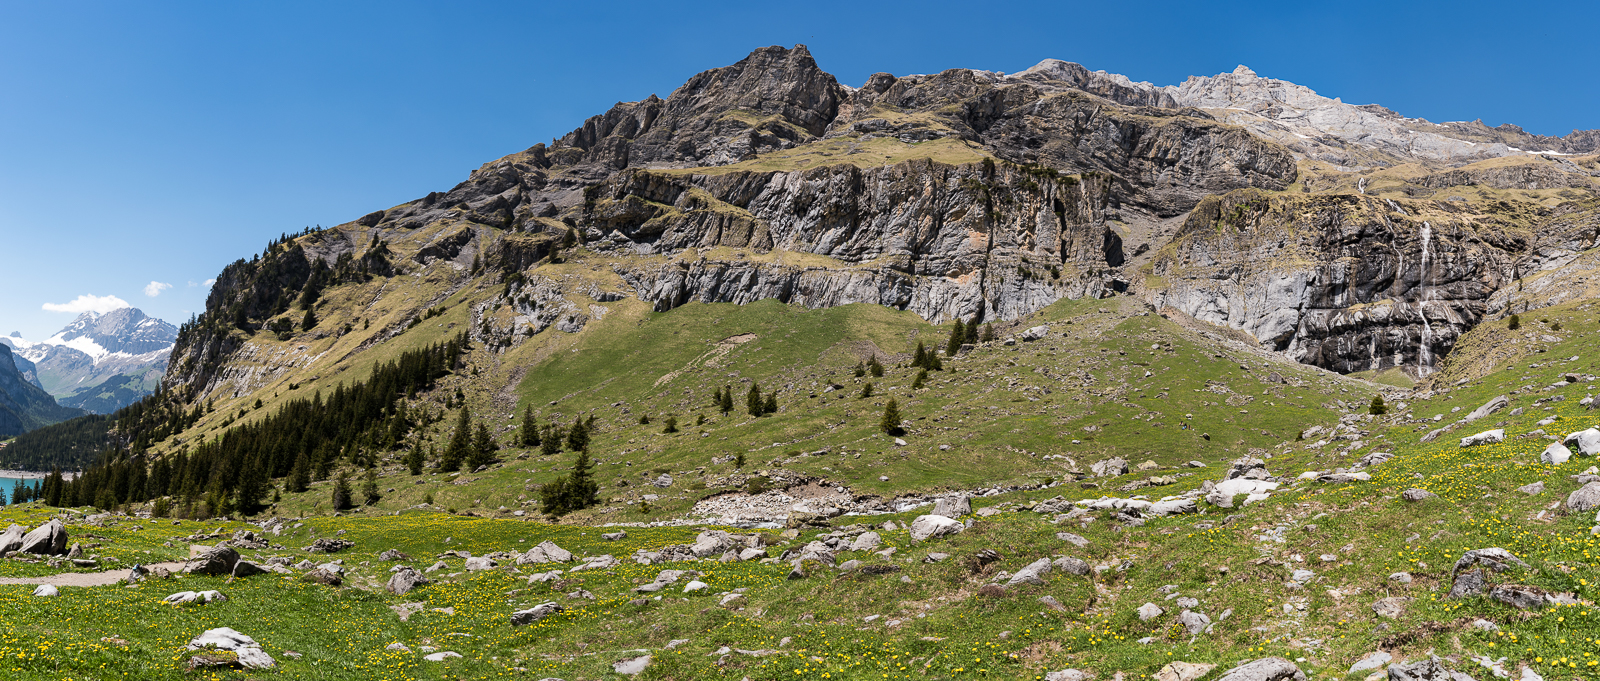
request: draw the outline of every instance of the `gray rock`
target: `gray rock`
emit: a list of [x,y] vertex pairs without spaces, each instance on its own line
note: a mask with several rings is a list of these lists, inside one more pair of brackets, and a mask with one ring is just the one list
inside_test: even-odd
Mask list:
[[243,578],[266,573],[267,570],[252,562],[243,560],[240,560],[235,563],[231,573],[234,578]]
[[206,590],[204,591],[184,591],[171,594],[163,599],[164,603],[177,605],[194,603],[203,604],[214,602],[224,602],[228,600],[226,596],[215,590]]
[[1514,568],[1528,569],[1530,566],[1505,549],[1497,547],[1467,550],[1454,565],[1453,572],[1457,573],[1475,565],[1480,565],[1491,569],[1498,573]]
[[39,555],[61,555],[67,552],[68,535],[63,525],[59,519],[51,520],[26,534],[22,538],[20,546],[17,550],[23,553]]
[[1088,546],[1089,542],[1086,538],[1076,534],[1065,532],[1061,532],[1056,534],[1057,539],[1070,543],[1081,548]]
[[36,597],[56,597],[60,592],[56,586],[48,584],[42,584],[37,586],[32,595]]
[[1540,455],[1540,462],[1545,464],[1558,465],[1566,462],[1571,459],[1572,453],[1567,448],[1560,443],[1550,443]]
[[1537,482],[1528,484],[1517,488],[1517,491],[1531,496],[1541,494],[1545,491],[1545,485],[1543,481],[1539,481]]
[[869,531],[857,536],[850,546],[849,550],[856,551],[870,551],[876,548],[882,544],[880,535],[876,532]]
[[1401,497],[1404,501],[1411,502],[1418,502],[1427,499],[1437,498],[1437,495],[1429,491],[1417,488],[1411,488],[1402,492]]
[[1164,613],[1164,610],[1155,604],[1147,602],[1136,610],[1141,621],[1148,621],[1157,617]]
[[1486,444],[1492,444],[1504,441],[1504,429],[1495,429],[1475,434],[1461,439],[1460,446],[1464,448]]
[[1360,672],[1381,668],[1390,663],[1392,657],[1389,653],[1381,651],[1375,651],[1364,656],[1352,665],[1346,674],[1354,674]]
[[1067,609],[1056,599],[1052,596],[1047,595],[1039,598],[1038,602],[1055,612],[1066,612]]
[[1471,569],[1459,572],[1454,575],[1448,598],[1459,599],[1474,596],[1482,593],[1485,585],[1485,576],[1482,569]]
[[466,571],[470,572],[491,570],[499,566],[496,561],[486,556],[479,556],[470,558],[465,561],[464,567]]
[[1092,672],[1068,668],[1070,669],[1048,672],[1045,676],[1045,681],[1089,681],[1095,678],[1095,674]]
[[1509,406],[1509,399],[1504,395],[1500,395],[1474,410],[1461,420],[1462,423],[1468,423],[1485,417],[1495,413]]
[[1470,676],[1448,669],[1439,658],[1430,655],[1430,658],[1403,664],[1390,664],[1387,669],[1388,681],[1472,681]]
[[1094,477],[1112,477],[1124,475],[1129,472],[1129,463],[1124,459],[1119,456],[1109,459],[1093,463],[1090,468]]
[[565,611],[562,606],[554,602],[547,602],[529,609],[513,612],[510,618],[512,626],[523,626],[537,622],[547,617]]
[[1204,633],[1211,624],[1210,618],[1206,615],[1188,610],[1183,610],[1179,615],[1177,619],[1179,624],[1183,626],[1188,634],[1192,636]]
[[550,541],[544,541],[532,548],[516,560],[517,565],[538,564],[553,562],[571,562],[574,558],[573,554],[561,548]]
[[1292,662],[1286,659],[1275,657],[1269,657],[1252,661],[1236,667],[1220,676],[1216,681],[1305,681],[1306,675]]
[[431,583],[423,574],[410,567],[404,567],[392,574],[385,587],[393,595],[405,595],[417,587]]
[[319,584],[327,586],[337,587],[342,585],[342,576],[338,573],[320,567],[304,574],[301,578],[302,581]]
[[942,497],[936,500],[931,514],[948,518],[955,518],[972,513],[968,496],[960,495],[958,496]]
[[1039,325],[1024,330],[1020,335],[1021,340],[1025,342],[1033,342],[1045,338],[1048,334],[1051,328],[1047,325]]
[[215,576],[224,576],[231,575],[235,566],[240,560],[239,554],[231,547],[219,546],[207,550],[199,556],[189,561],[184,568],[184,572],[189,574]]
[[1546,604],[1547,594],[1544,590],[1532,586],[1511,584],[1513,585],[1497,585],[1491,588],[1488,595],[1492,599],[1519,609],[1528,610],[1540,609]]
[[1397,619],[1403,615],[1407,606],[1412,599],[1405,597],[1388,597],[1377,600],[1372,606],[1374,613],[1379,617]]
[[910,530],[911,538],[915,541],[923,541],[934,538],[960,533],[966,528],[963,524],[951,518],[937,515],[922,515],[913,521]]
[[626,531],[617,531],[619,532],[608,533],[604,533],[601,535],[604,540],[609,541],[617,541],[625,538],[628,536]]
[[1039,585],[1044,585],[1044,577],[1049,574],[1051,567],[1051,559],[1047,557],[1039,559],[1019,570],[1007,581],[1007,586],[1012,586],[1022,583],[1027,583]]
[[13,551],[17,551],[21,548],[24,535],[26,534],[26,529],[23,525],[10,524],[4,533],[0,533],[0,557]]
[[1600,454],[1600,429],[1592,428],[1572,433],[1564,439],[1563,444],[1575,453],[1586,457]]
[[380,554],[379,559],[385,561],[410,561],[413,559],[410,556],[396,549],[389,549]]
[[1566,507],[1569,511],[1578,512],[1586,512],[1595,510],[1600,507],[1600,481],[1588,483],[1571,493],[1566,500]]
[[1407,572],[1397,572],[1389,575],[1388,580],[1402,584],[1408,584],[1412,583],[1413,579],[1412,575]]
[[1066,573],[1078,576],[1084,576],[1089,574],[1091,570],[1090,565],[1086,562],[1077,558],[1067,556],[1057,557],[1053,563],[1054,567],[1061,570]]
[[[187,647],[191,651],[217,650],[234,653],[232,657],[238,666],[248,669],[266,669],[275,667],[275,661],[261,649],[260,645],[250,637],[230,628],[209,629],[190,641]],[[195,666],[214,666],[216,665],[203,663]],[[229,658],[217,658],[224,661]]]

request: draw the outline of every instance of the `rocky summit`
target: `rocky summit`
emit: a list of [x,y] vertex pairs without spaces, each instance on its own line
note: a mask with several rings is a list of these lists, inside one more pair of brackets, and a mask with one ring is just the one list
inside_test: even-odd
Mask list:
[[[798,46],[760,48],[738,63],[694,75],[673,93],[618,104],[565,135],[482,165],[456,186],[334,226],[286,234],[220,272],[202,313],[173,332],[131,313],[79,319],[55,345],[112,356],[171,351],[158,389],[115,413],[38,426],[0,449],[0,463],[46,474],[10,490],[0,523],[0,654],[14,677],[343,678],[966,679],[1225,681],[1587,678],[1596,664],[1600,487],[1600,370],[1600,133],[1536,136],[1510,125],[1425,121],[1239,69],[1160,86],[1050,58],[1017,74],[965,69],[839,82]],[[0,410],[44,396],[22,341],[0,349]]]

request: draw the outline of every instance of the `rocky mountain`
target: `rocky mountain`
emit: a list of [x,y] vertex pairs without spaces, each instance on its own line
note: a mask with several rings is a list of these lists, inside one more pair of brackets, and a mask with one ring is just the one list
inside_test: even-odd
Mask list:
[[[178,342],[173,380],[209,394],[228,382],[235,393],[259,380],[261,367],[228,364],[251,344],[224,331],[275,323],[281,338],[296,319],[277,319],[321,267],[402,281],[434,272],[515,280],[501,295],[478,306],[470,325],[474,338],[509,348],[548,328],[575,333],[619,297],[637,298],[665,311],[692,301],[741,303],[769,299],[815,308],[867,302],[913,312],[931,322],[1017,319],[1063,298],[1133,295],[1162,312],[1225,327],[1266,351],[1339,372],[1398,370],[1425,379],[1460,335],[1482,320],[1539,304],[1504,293],[1535,271],[1573,273],[1575,259],[1600,236],[1600,137],[1591,130],[1559,138],[1530,135],[1513,126],[1427,122],[1374,106],[1352,106],[1286,81],[1259,77],[1248,68],[1160,87],[1053,59],[1016,74],[958,68],[932,75],[875,74],[858,88],[840,84],[798,46],[761,48],[737,64],[698,74],[667,96],[619,104],[560,138],[485,164],[457,186],[292,241],[280,257],[229,266],[210,295],[206,323]],[[564,248],[587,254],[593,276],[550,269]],[[391,336],[428,308],[415,301]]]
[[165,371],[168,357],[175,341],[177,329],[167,322],[149,317],[136,308],[123,308],[104,313],[86,312],[46,341],[28,342],[15,333],[0,342],[13,348],[17,357],[30,363],[22,370],[31,372],[31,379],[66,405],[104,414],[126,406],[151,391]]
[[61,406],[45,391],[23,376],[19,370],[12,349],[0,344],[0,438],[10,438],[35,429],[86,414],[83,410]]

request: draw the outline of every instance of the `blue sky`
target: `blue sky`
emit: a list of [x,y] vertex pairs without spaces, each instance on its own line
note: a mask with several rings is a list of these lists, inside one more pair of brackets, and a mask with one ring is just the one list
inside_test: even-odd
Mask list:
[[1351,103],[1379,103],[1409,116],[1515,124],[1544,135],[1600,127],[1599,54],[1586,36],[1600,21],[1597,3],[1378,2],[1306,3],[1258,2],[666,3],[322,2],[226,3],[0,2],[0,330],[40,340],[71,320],[72,311],[112,296],[177,324],[203,308],[205,282],[233,259],[247,257],[282,232],[335,224],[454,185],[481,163],[561,135],[617,102],[667,94],[697,71],[733,63],[757,46],[807,44],[822,67],[853,86],[874,72],[926,73],[959,66],[1015,72],[1046,58],[1058,58],[1164,85],[1246,64],[1264,76],[1290,80]]

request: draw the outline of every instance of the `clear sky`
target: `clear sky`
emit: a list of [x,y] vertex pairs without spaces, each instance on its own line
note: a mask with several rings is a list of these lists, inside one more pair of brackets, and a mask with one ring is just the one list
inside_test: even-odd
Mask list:
[[1248,65],[1263,76],[1290,80],[1351,103],[1374,103],[1435,121],[1482,119],[1555,135],[1600,126],[1600,53],[1592,43],[1600,2],[1343,2],[1336,3],[1076,1],[699,3],[407,2],[40,2],[0,0],[0,336],[16,330],[37,341],[69,322],[75,310],[117,299],[178,324],[203,308],[205,283],[230,261],[253,254],[282,232],[338,223],[454,185],[482,163],[565,133],[614,103],[667,94],[697,71],[733,63],[758,46],[807,44],[822,67],[853,86],[879,70],[901,75],[964,67],[1014,72],[1051,57],[1164,85]]

